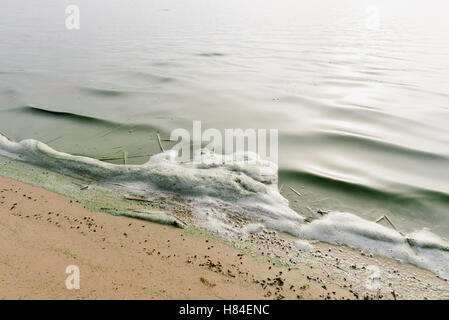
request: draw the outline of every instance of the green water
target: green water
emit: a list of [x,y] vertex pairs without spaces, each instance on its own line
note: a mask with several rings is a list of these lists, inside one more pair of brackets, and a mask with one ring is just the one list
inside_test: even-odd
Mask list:
[[[370,1],[356,0],[303,2],[299,1],[164,1],[77,1],[81,11],[81,30],[68,32],[64,25],[66,6],[72,2],[44,0],[36,4],[25,1],[2,0],[0,14],[0,131],[16,140],[35,138],[58,150],[122,164],[123,152],[127,151],[129,163],[142,163],[160,150],[156,138],[157,132],[164,140],[174,128],[192,129],[192,120],[201,120],[204,128],[279,129],[279,183],[292,208],[307,216],[311,214],[306,206],[316,210],[344,210],[373,220],[385,213],[404,231],[425,227],[449,237],[449,42],[448,1]],[[372,8],[377,12],[378,25],[370,25]],[[301,192],[302,198],[295,195],[287,186]],[[162,141],[167,150],[173,143]]]

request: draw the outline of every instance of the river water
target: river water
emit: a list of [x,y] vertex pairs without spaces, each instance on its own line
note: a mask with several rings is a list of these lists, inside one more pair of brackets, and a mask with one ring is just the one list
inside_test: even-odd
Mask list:
[[[174,128],[192,129],[192,120],[201,120],[204,128],[279,129],[279,183],[292,208],[305,216],[310,215],[309,209],[348,211],[371,221],[385,214],[404,232],[425,227],[447,238],[449,234],[449,28],[447,1],[382,0],[300,1],[281,0],[225,1],[188,0],[171,1],[110,1],[2,0],[0,6],[0,131],[16,140],[32,138],[42,141],[58,150],[119,163],[125,150],[131,163],[143,163],[159,150],[155,133],[166,139]],[[70,4],[77,4],[80,10],[80,30],[67,30],[65,9]],[[298,197],[288,186],[303,194]],[[168,149],[171,143],[163,141]]]

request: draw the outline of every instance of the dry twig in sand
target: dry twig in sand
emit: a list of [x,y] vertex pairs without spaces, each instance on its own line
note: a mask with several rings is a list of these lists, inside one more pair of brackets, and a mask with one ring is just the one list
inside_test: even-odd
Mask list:
[[141,198],[131,197],[125,196],[124,199],[133,201],[146,202],[151,203],[155,201],[153,201]]

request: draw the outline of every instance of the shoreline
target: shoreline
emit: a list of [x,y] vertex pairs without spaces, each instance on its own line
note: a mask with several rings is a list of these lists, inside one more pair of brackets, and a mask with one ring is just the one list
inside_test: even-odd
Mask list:
[[[155,202],[124,201],[122,193],[108,188],[47,171],[24,163],[0,157],[0,225],[2,238],[0,272],[1,277],[0,298],[11,299],[258,299],[449,299],[449,284],[429,271],[390,259],[366,254],[354,249],[317,242],[308,242],[312,249],[299,250],[294,246],[297,239],[285,234],[267,229],[242,239],[225,239],[218,235],[193,226],[188,219],[185,207],[179,206],[181,200],[165,195]],[[117,216],[104,212],[105,203],[116,209],[159,210],[190,225],[185,229],[129,217]],[[65,289],[65,268],[70,264],[80,265],[81,290],[70,290]]]
[[[1,285],[0,299],[261,299],[268,298],[277,291],[282,292],[284,297],[291,299],[297,298],[289,287],[300,280],[305,285],[307,281],[294,274],[282,277],[278,274],[286,268],[272,266],[268,271],[268,266],[213,237],[194,229],[185,229],[124,217],[115,217],[105,213],[87,211],[78,201],[45,190],[0,176],[1,244],[2,260],[0,264]],[[330,290],[338,291],[334,298],[350,298],[349,293],[331,286],[326,290],[316,285],[311,285],[304,289],[296,288],[302,298],[315,298],[328,294]],[[76,265],[80,267],[81,290],[70,290],[65,289],[66,269],[67,265]],[[258,284],[273,278],[272,290],[265,290]]]

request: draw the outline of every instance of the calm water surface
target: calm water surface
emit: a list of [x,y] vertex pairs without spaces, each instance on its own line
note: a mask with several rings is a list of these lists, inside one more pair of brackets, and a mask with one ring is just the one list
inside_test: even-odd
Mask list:
[[[155,138],[156,130],[166,137],[174,127],[191,129],[193,120],[201,120],[204,128],[279,128],[279,166],[280,184],[292,207],[306,216],[311,215],[305,208],[348,211],[372,220],[386,213],[404,231],[425,227],[449,237],[449,19],[449,2],[412,0],[380,1],[349,0],[335,1],[208,1],[204,0],[154,1],[120,1],[2,0],[0,4],[0,131],[16,139],[36,138],[59,150],[104,159],[120,158],[125,149],[134,163],[143,163],[150,155],[159,151]],[[68,32],[65,27],[65,7],[75,3],[81,8],[81,30]],[[304,195],[300,199],[285,186],[292,186]]]

